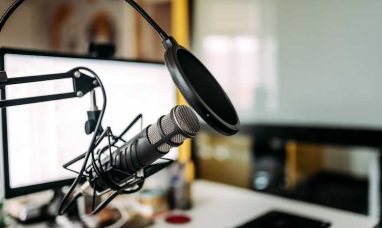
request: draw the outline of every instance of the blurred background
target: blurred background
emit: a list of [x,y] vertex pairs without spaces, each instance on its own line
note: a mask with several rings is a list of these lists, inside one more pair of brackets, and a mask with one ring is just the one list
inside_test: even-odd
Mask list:
[[[380,216],[380,147],[375,138],[382,130],[382,91],[379,87],[382,83],[382,31],[379,26],[382,19],[382,2],[378,0],[322,0],[318,1],[292,0],[137,0],[169,34],[173,34],[183,46],[190,48],[210,69],[232,100],[241,119],[242,129],[238,135],[229,138],[219,135],[203,124],[203,132],[181,149],[179,159],[189,164],[190,179],[203,179],[300,200],[375,217]],[[114,44],[116,49],[115,57],[155,61],[163,61],[164,52],[159,39],[143,19],[121,0],[28,0],[13,16],[0,36],[0,46],[23,49],[87,55],[90,42]],[[1,0],[0,9],[4,10],[12,1]]]

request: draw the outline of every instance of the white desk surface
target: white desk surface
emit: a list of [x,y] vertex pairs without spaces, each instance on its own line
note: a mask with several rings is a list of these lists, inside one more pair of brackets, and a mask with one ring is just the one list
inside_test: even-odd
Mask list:
[[182,211],[181,214],[185,214],[191,217],[192,221],[184,225],[171,225],[167,223],[162,219],[157,220],[153,227],[157,228],[162,227],[192,228],[234,227],[243,224],[271,210],[281,210],[287,212],[321,220],[330,221],[332,224],[331,228],[366,228],[376,226],[378,219],[340,210],[330,208],[287,199],[266,194],[259,193],[244,189],[215,183],[206,181],[199,181],[194,182],[192,193],[193,193],[194,207],[188,211]]

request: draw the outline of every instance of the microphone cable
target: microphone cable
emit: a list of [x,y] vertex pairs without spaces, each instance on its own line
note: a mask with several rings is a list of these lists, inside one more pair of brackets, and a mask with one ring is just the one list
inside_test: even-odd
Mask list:
[[[93,71],[85,67],[80,67],[73,69],[75,70],[82,71],[80,70],[86,71],[90,73],[94,76],[98,83],[102,92],[103,102],[100,115],[96,125],[95,131],[94,132],[88,149],[85,155],[84,161],[78,175],[70,187],[68,192],[65,195],[59,207],[58,215],[63,215],[78,197],[78,195],[72,195],[76,187],[79,183],[84,175],[83,175],[87,166],[88,161],[91,154],[92,160],[92,164],[95,164],[94,149],[96,142],[98,133],[101,128],[102,121],[103,119],[107,104],[107,99],[105,89],[101,80],[97,74]],[[96,171],[100,173],[100,171],[96,166]],[[72,196],[72,200],[68,198]]]

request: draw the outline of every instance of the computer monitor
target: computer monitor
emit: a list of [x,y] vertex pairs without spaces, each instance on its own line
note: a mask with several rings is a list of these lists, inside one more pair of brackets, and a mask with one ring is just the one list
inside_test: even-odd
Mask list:
[[[2,128],[5,194],[6,199],[22,195],[64,186],[70,184],[75,176],[72,172],[65,170],[62,165],[87,150],[91,137],[85,134],[84,127],[90,105],[90,95],[83,96],[85,97],[11,107],[2,110]],[[78,66],[88,67],[97,73],[103,82],[106,92],[108,101],[103,123],[103,127],[110,126],[114,134],[119,134],[139,113],[143,113],[143,127],[156,122],[159,117],[168,113],[172,107],[176,105],[176,90],[170,76],[163,63],[122,60],[111,60],[92,58],[85,56],[75,56],[7,49],[0,49],[1,68],[6,70],[8,77],[28,76],[66,72]],[[60,80],[9,86],[3,91],[3,95],[8,99],[61,93],[72,91],[71,79]],[[126,137],[131,137],[140,131],[140,125],[135,129]],[[97,96],[98,106],[101,107],[103,101],[99,92]],[[176,158],[177,154],[176,150],[167,155]]]

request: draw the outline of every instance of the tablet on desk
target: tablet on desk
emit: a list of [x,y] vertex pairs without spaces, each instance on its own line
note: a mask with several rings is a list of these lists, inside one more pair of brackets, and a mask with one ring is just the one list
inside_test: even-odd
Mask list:
[[249,227],[258,228],[256,227],[263,228],[307,228],[305,227],[314,228],[327,228],[331,226],[331,223],[314,219],[291,214],[279,211],[271,211],[249,222],[238,227],[239,228],[245,228]]

